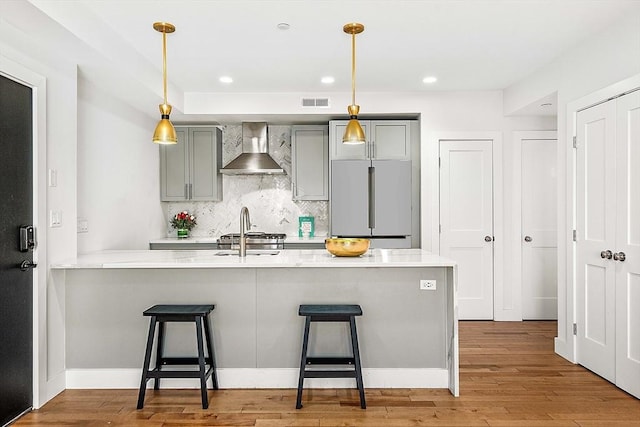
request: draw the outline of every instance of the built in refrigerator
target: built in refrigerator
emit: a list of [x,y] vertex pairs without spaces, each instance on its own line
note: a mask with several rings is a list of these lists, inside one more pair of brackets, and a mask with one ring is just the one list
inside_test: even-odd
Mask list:
[[371,239],[371,248],[411,248],[411,160],[333,160],[331,164],[331,195],[330,199],[331,223],[331,235],[337,237],[363,237]]

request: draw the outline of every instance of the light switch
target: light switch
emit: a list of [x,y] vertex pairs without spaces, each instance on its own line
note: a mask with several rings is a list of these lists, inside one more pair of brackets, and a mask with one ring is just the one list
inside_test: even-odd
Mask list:
[[48,172],[48,186],[51,187],[56,187],[57,185],[57,170],[53,169],[49,169]]
[[50,221],[50,227],[54,228],[55,227],[61,227],[62,223],[62,212],[57,210],[51,210],[50,213],[49,217]]

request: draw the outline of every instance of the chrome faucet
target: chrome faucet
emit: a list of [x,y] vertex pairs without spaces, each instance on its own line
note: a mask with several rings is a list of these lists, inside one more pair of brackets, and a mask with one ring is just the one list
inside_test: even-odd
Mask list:
[[246,233],[250,230],[251,226],[249,211],[247,207],[242,207],[240,213],[240,226],[239,249],[239,257],[246,257]]

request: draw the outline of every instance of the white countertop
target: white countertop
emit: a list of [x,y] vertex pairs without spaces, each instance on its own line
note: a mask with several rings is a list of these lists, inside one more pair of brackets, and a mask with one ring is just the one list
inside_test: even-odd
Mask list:
[[313,268],[391,267],[450,267],[455,265],[455,261],[435,255],[428,251],[420,249],[371,249],[360,257],[334,257],[325,250],[290,250],[279,250],[277,255],[249,255],[242,259],[236,254],[221,256],[216,254],[230,252],[221,250],[117,250],[97,252],[78,256],[77,258],[51,265],[51,269],[164,269],[185,268],[189,269],[206,268],[288,268],[292,267]]

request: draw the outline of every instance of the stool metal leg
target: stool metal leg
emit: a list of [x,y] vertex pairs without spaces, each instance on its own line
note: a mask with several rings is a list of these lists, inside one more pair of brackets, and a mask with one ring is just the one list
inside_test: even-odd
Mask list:
[[304,332],[301,358],[299,378],[296,405],[296,409],[302,408],[302,398],[303,386],[307,356],[308,342],[310,326],[311,318],[310,316],[306,316]]
[[217,376],[216,371],[215,355],[214,350],[214,345],[212,339],[211,329],[210,327],[208,315],[204,315],[204,324],[206,345],[208,354],[210,359],[210,363],[212,370],[212,377],[213,389],[219,389]]
[[361,365],[359,353],[359,349],[356,328],[355,317],[351,316],[350,319],[351,341],[352,343],[353,355],[355,362],[355,369],[357,386],[359,391],[360,399],[360,405],[362,409],[366,409],[366,405],[364,389],[361,369]]
[[137,409],[141,409],[143,408],[146,389],[147,377],[151,356],[152,350],[155,331],[156,320],[156,316],[152,316],[150,320],[149,332],[148,337],[147,344],[145,352],[145,358],[143,364],[142,374],[137,405]]
[[[162,360],[164,352],[165,330],[165,322],[159,320],[158,325],[158,336],[156,353],[155,370],[158,371],[162,368]],[[154,389],[159,391],[160,383],[160,378],[156,377],[154,381]]]
[[198,359],[200,379],[202,401],[202,405],[203,409],[208,409],[208,400],[206,380],[205,373],[206,373],[205,366],[205,361],[203,340],[202,333],[203,328],[201,316],[196,316],[195,320],[196,324],[196,333],[198,352]]

